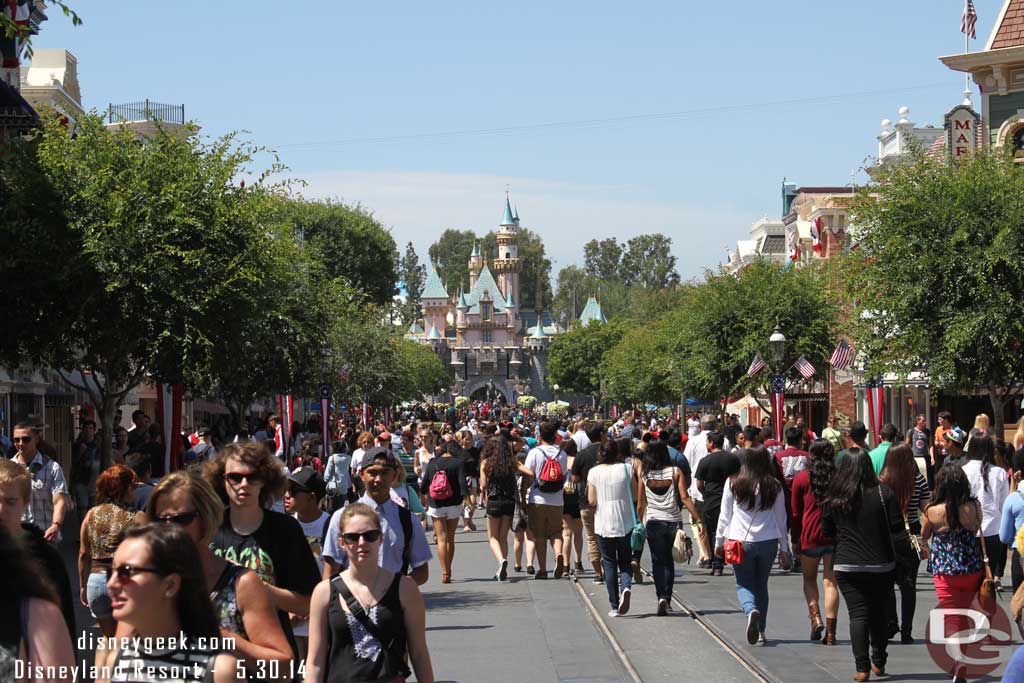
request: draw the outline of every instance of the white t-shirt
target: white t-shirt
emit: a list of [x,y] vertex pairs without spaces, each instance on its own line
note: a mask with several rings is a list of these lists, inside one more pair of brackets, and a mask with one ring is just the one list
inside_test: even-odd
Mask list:
[[687,420],[688,434],[690,438],[691,438],[699,434],[701,430],[700,425],[700,421],[696,419],[692,418]]
[[538,484],[541,472],[547,459],[556,458],[564,475],[569,476],[568,469],[567,454],[557,446],[546,444],[542,444],[529,451],[525,461],[525,466],[533,471],[536,477],[529,493],[528,503],[537,504],[563,506],[563,492],[561,488],[557,491],[548,493],[540,490]]
[[961,466],[969,481],[972,495],[978,499],[981,505],[982,513],[982,536],[991,536],[999,533],[1002,516],[1003,505],[1009,494],[1008,476],[1005,470],[994,465],[989,468],[988,477],[989,489],[985,490],[984,484],[981,472],[981,460],[968,460]]
[[631,492],[628,487],[632,478],[632,469],[629,464],[615,463],[594,466],[590,471],[587,478],[589,496],[589,487],[594,487],[597,499],[597,505],[594,521],[596,535],[606,538],[623,537],[633,529],[633,512],[630,502]]
[[586,433],[583,429],[579,429],[571,436],[572,440],[577,444],[577,452],[579,452],[593,444]]
[[[312,522],[303,522],[299,520],[297,515],[293,515],[302,527],[303,533],[317,562],[319,572],[322,574],[323,568],[322,549],[322,539],[324,535],[325,525],[330,521],[330,515],[322,511],[320,517]],[[296,636],[308,636],[308,621],[302,621],[297,623],[293,623],[293,631]]]
[[360,448],[356,448],[353,452],[350,464],[351,469],[358,474],[362,468],[362,459],[366,449]]

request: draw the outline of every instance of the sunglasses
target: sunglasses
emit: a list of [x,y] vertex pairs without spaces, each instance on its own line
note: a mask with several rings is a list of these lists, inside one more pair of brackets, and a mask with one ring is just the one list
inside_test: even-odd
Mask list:
[[11,439],[14,444],[23,443],[31,443],[34,439],[30,436],[28,437],[15,437]]
[[155,568],[141,567],[128,564],[115,567],[111,567],[107,568],[107,574],[108,578],[115,573],[120,581],[123,582],[133,581],[134,576],[141,573],[150,573],[162,575],[161,571]]
[[345,543],[353,545],[357,544],[361,538],[368,543],[373,543],[381,539],[381,533],[380,529],[374,529],[363,532],[354,532],[342,533],[341,537]]
[[195,519],[199,517],[199,512],[194,511],[180,513],[161,516],[156,518],[155,521],[162,524],[173,524],[181,526],[186,526],[192,523]]
[[231,472],[224,475],[226,480],[235,485],[241,484],[243,480],[247,480],[250,485],[258,485],[263,483],[263,478],[257,475],[253,472],[249,472],[245,473],[241,472]]

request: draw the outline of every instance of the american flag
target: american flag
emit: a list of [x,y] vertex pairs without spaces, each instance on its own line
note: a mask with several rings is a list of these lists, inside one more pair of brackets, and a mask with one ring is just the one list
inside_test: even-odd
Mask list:
[[794,366],[804,379],[808,379],[814,375],[816,371],[814,367],[808,362],[804,356],[800,356],[794,364]]
[[977,16],[973,2],[973,0],[966,0],[960,32],[968,35],[972,39],[976,38],[975,26],[977,21]]
[[761,357],[759,353],[756,353],[747,371],[748,378],[754,376],[766,367],[766,364]]
[[854,352],[852,346],[845,341],[841,339],[839,343],[830,358],[829,363],[837,370],[843,370],[852,366],[853,362]]

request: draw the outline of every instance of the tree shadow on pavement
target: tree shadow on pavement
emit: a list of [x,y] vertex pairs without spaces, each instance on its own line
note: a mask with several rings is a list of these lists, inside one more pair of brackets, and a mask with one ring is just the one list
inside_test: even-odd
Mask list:
[[432,591],[423,593],[426,604],[428,610],[465,609],[473,609],[481,606],[499,604],[525,603],[529,601],[528,596],[505,595],[481,591],[467,591],[453,590],[451,591]]
[[459,625],[439,626],[427,627],[425,631],[447,631],[470,630],[479,630],[493,628],[494,626],[490,624],[486,624],[484,625]]

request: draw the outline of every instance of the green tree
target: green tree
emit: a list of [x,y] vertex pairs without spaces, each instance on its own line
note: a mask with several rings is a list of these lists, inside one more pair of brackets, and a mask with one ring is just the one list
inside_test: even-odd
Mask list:
[[661,402],[680,394],[674,392],[669,381],[670,367],[667,354],[664,348],[665,341],[653,324],[631,326],[621,339],[603,355],[600,371],[605,380],[608,396],[629,403]]
[[600,402],[606,395],[602,388],[602,362],[606,353],[616,345],[623,337],[627,328],[619,323],[606,323],[592,322],[585,326],[579,326],[555,338],[551,345],[548,363],[548,379],[551,384],[558,384],[566,391],[593,396]]
[[669,376],[667,383],[673,395],[694,394],[711,401],[739,393],[765,394],[770,374],[765,370],[751,379],[745,373],[756,352],[767,359],[767,341],[777,324],[788,339],[788,354],[777,371],[787,372],[790,381],[795,381],[796,373],[787,371],[801,354],[816,368],[819,377],[823,378],[834,343],[833,331],[837,320],[837,305],[828,295],[828,273],[816,263],[803,268],[781,269],[771,262],[754,262],[736,277],[728,273],[708,273],[704,282],[681,290],[682,303],[659,321],[658,328]]
[[405,329],[421,316],[420,302],[420,294],[426,281],[425,269],[420,263],[412,242],[407,242],[405,253],[399,263],[399,275],[402,285],[406,292],[406,299],[401,308],[401,324]]
[[564,325],[567,329],[576,322],[586,303],[587,297],[597,292],[598,281],[578,266],[571,265],[562,268],[557,275],[555,292],[550,309],[553,317]]
[[285,203],[284,208],[287,219],[312,248],[325,266],[329,279],[344,278],[353,287],[365,293],[370,301],[381,306],[389,304],[397,292],[398,270],[398,257],[396,245],[390,232],[379,223],[368,210],[358,205],[350,206],[332,200],[312,201],[302,199]]
[[[9,139],[0,157],[0,242],[5,245],[0,277],[5,284],[0,313],[18,325],[5,325],[0,341],[0,356],[10,365],[30,364],[79,371],[92,379],[78,385],[96,405],[106,434],[112,433],[114,412],[127,393],[147,377],[180,382],[186,367],[203,364],[209,357],[216,331],[251,286],[263,278],[266,211],[277,190],[263,177],[243,188],[235,180],[247,172],[254,150],[228,136],[205,144],[191,128],[183,135],[159,131],[141,145],[127,128],[106,128],[98,116],[82,116],[73,129],[50,115],[43,130],[31,140]],[[103,465],[109,464],[110,441],[102,442]]]
[[623,251],[619,272],[620,279],[626,284],[637,285],[651,289],[662,289],[678,283],[680,279],[676,269],[676,257],[671,254],[672,238],[659,233],[639,235],[628,240]]
[[920,155],[883,173],[876,184],[860,195],[852,211],[860,247],[849,256],[847,272],[855,340],[869,373],[926,371],[931,385],[952,390],[983,390],[991,402],[995,433],[1002,433],[1007,397],[1024,378],[1021,348],[1024,328],[1024,176],[1008,148],[979,152],[956,163],[944,163]]
[[396,401],[421,400],[426,396],[440,393],[451,385],[451,380],[445,367],[435,352],[430,346],[402,338],[396,338],[395,343],[397,347],[397,366],[394,373],[399,380],[395,396]]
[[599,280],[606,281],[612,281],[619,277],[623,253],[622,246],[612,237],[601,240],[593,239],[584,245],[584,268],[587,274]]
[[[544,243],[540,235],[528,229],[524,228],[519,230],[518,245],[518,252],[522,267],[519,280],[520,308],[532,311],[536,306],[538,286],[543,300],[541,305],[546,309],[552,304],[553,298],[551,286],[551,262],[546,256]],[[481,242],[481,247],[490,264],[498,253],[496,232],[492,231],[487,233]]]
[[450,294],[457,293],[460,286],[468,290],[469,282],[468,265],[474,244],[479,240],[471,230],[461,230],[449,228],[444,230],[439,238],[428,248],[428,255],[442,281],[448,288]]

